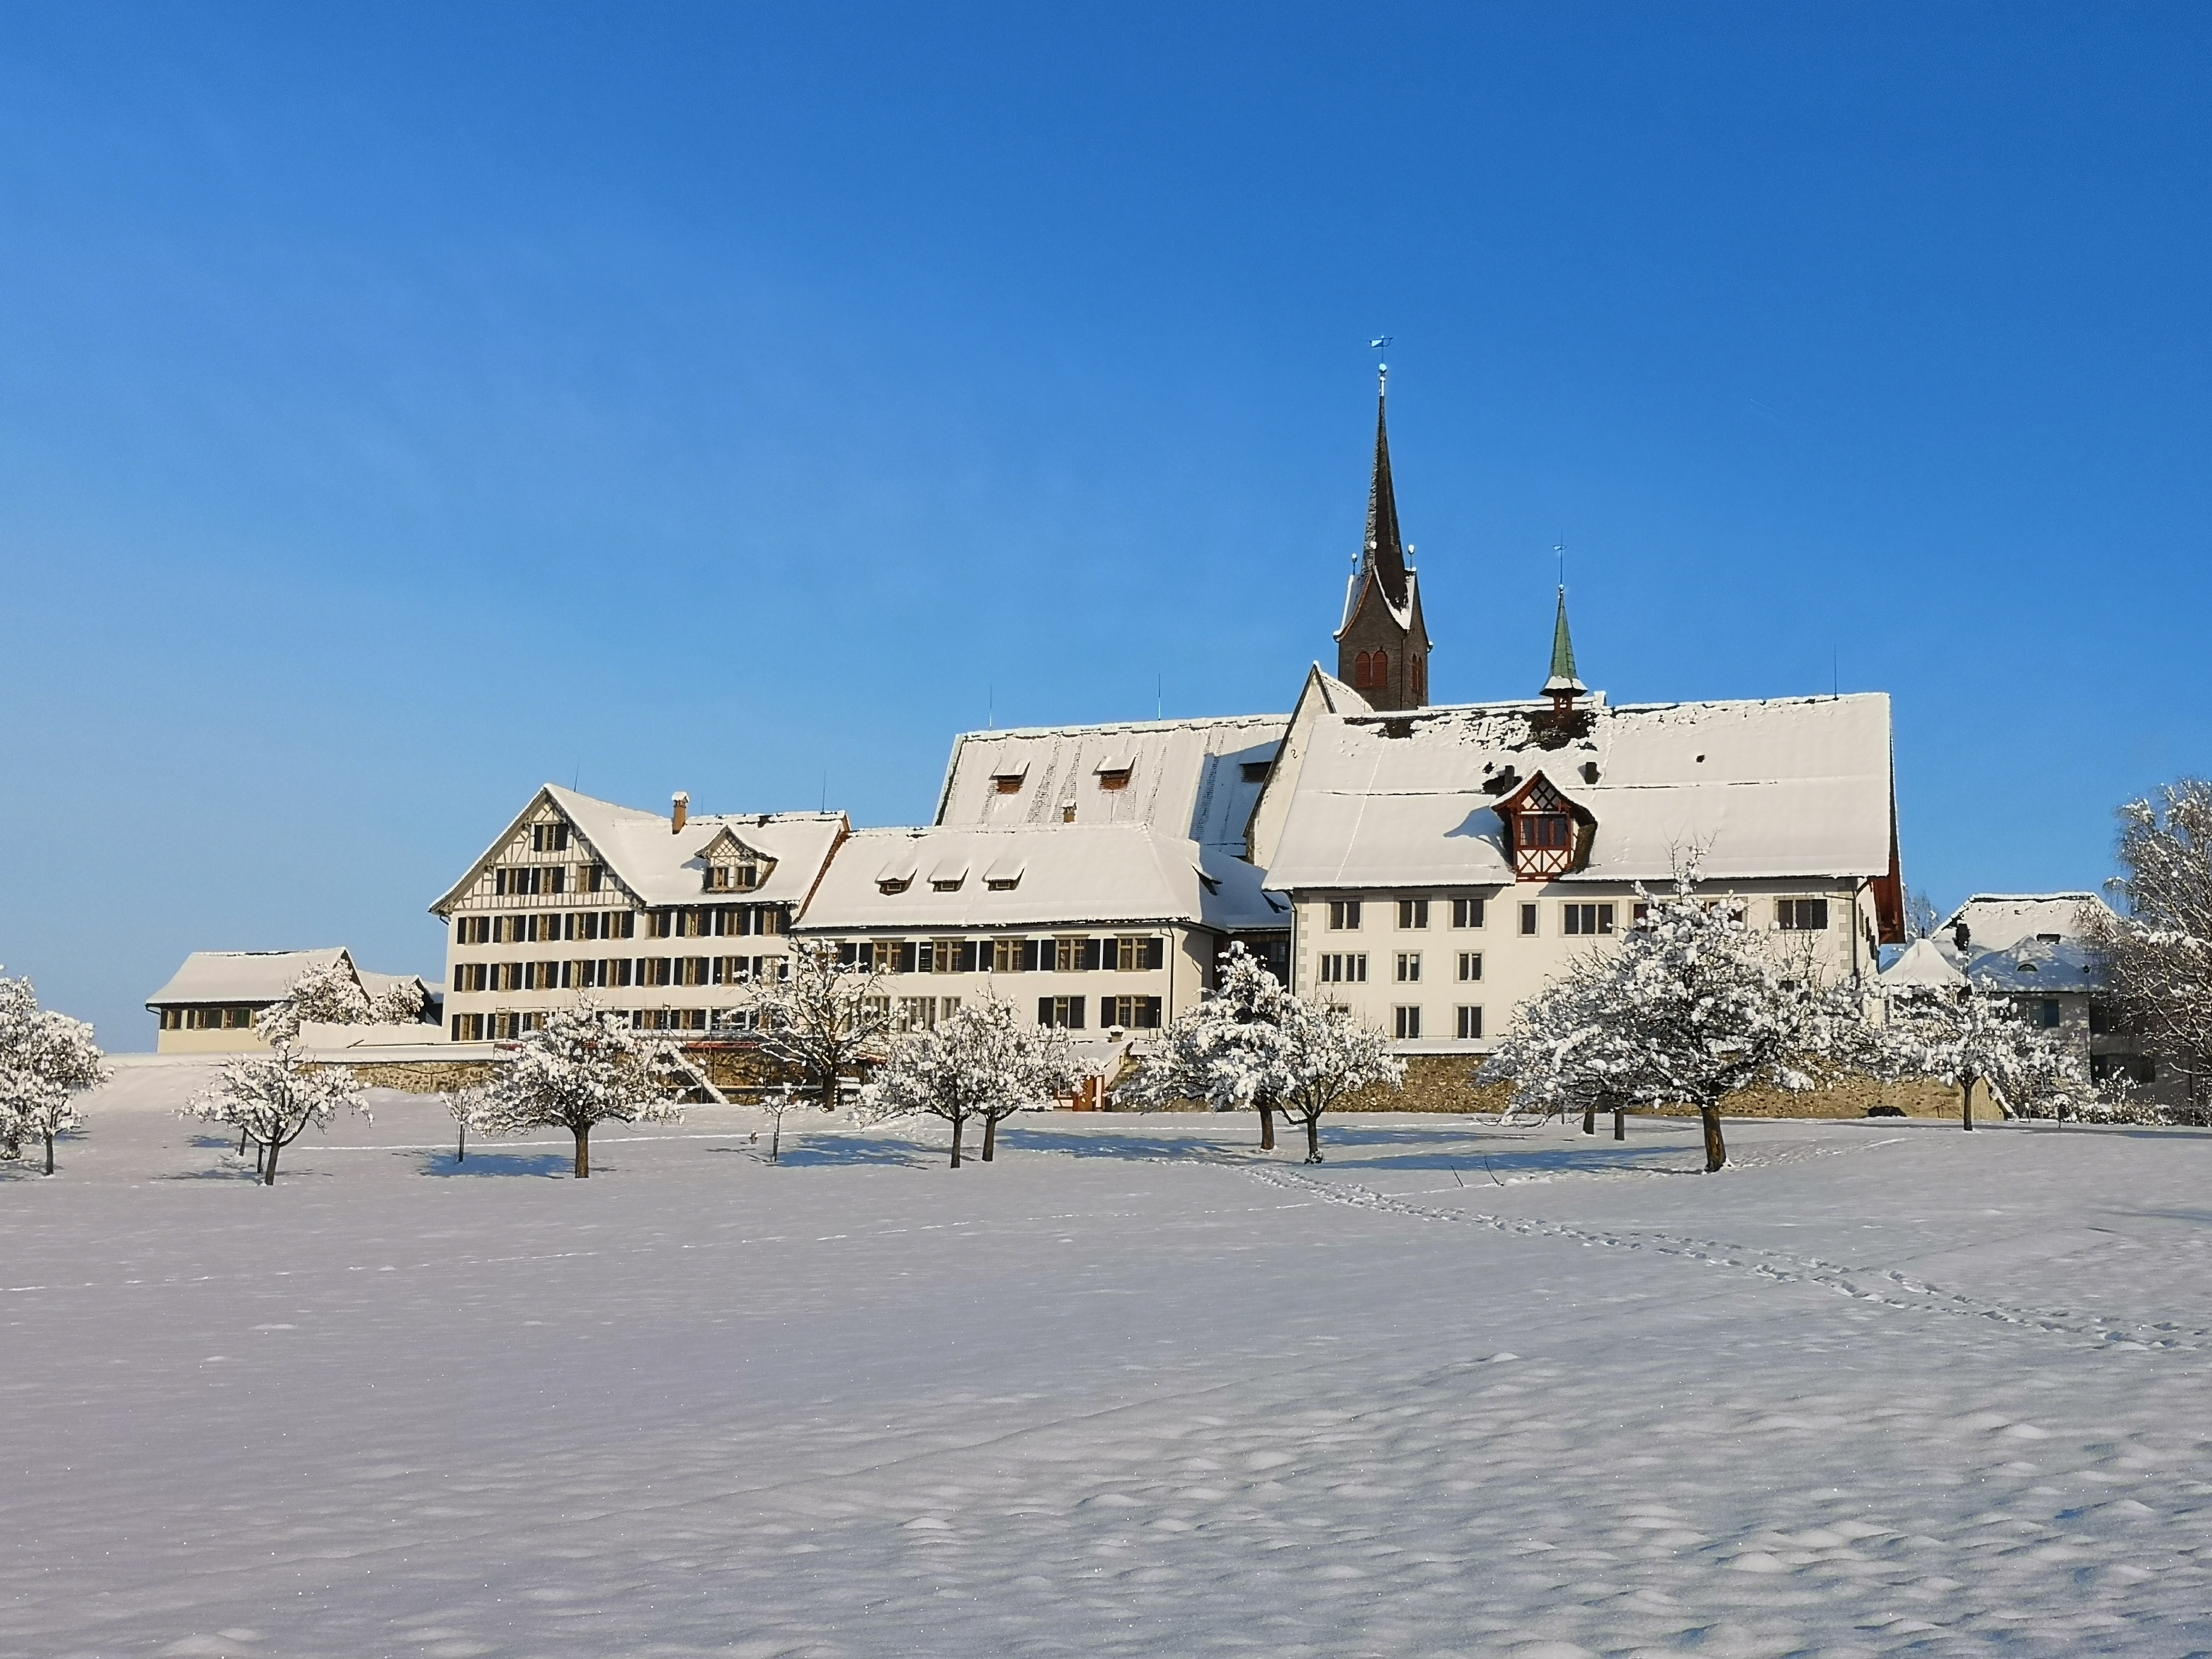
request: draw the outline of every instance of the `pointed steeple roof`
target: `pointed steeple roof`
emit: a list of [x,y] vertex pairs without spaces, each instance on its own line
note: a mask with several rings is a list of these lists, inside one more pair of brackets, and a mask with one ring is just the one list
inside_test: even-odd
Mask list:
[[1394,608],[1402,611],[1407,603],[1407,575],[1395,501],[1387,434],[1387,368],[1382,370],[1378,390],[1377,433],[1361,573],[1372,569],[1379,578],[1386,598]]
[[1588,689],[1578,678],[1570,631],[1564,585],[1559,588],[1550,676],[1542,690],[1546,695],[1581,694]]

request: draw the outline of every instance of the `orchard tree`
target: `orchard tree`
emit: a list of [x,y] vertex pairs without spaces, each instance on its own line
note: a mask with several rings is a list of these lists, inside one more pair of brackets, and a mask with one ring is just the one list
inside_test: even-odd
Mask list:
[[1308,1164],[1323,1162],[1317,1134],[1322,1116],[1354,1094],[1376,1084],[1402,1085],[1406,1063],[1390,1052],[1382,1033],[1358,1023],[1348,1011],[1292,996],[1281,1006],[1276,1023],[1276,1071],[1269,1092],[1287,1121],[1305,1128]]
[[410,975],[398,978],[377,994],[367,998],[368,1023],[380,1024],[419,1024],[427,998],[419,981]]
[[780,976],[758,978],[751,986],[750,1006],[757,1015],[761,1050],[769,1060],[798,1074],[815,1087],[823,1110],[836,1109],[842,1075],[881,1057],[890,1024],[887,998],[882,994],[880,970],[841,963],[836,945],[827,941],[796,940],[793,944]]
[[76,1097],[106,1079],[92,1025],[39,1006],[28,979],[0,979],[0,1157],[15,1158],[24,1139],[35,1137],[44,1143],[44,1174],[53,1175],[55,1137],[84,1127]]
[[465,1163],[466,1139],[470,1126],[477,1120],[484,1103],[485,1091],[481,1085],[446,1093],[441,1097],[450,1115],[455,1120],[457,1126],[456,1164]]
[[1508,1076],[1534,1100],[1600,1098],[1634,1104],[1684,1104],[1699,1113],[1708,1173],[1723,1169],[1728,1161],[1719,1110],[1729,1096],[1763,1083],[1802,1091],[1869,1056],[1872,1041],[1851,987],[1823,988],[1810,973],[1809,963],[1779,958],[1747,927],[1737,902],[1697,894],[1698,865],[1692,858],[1678,868],[1671,892],[1637,891],[1644,913],[1612,951],[1585,959],[1516,1011],[1520,1032],[1477,1075],[1490,1079]]
[[244,1055],[224,1065],[216,1081],[185,1107],[182,1115],[234,1127],[258,1148],[258,1169],[263,1185],[275,1185],[280,1152],[298,1139],[311,1124],[324,1132],[340,1110],[356,1110],[367,1121],[372,1116],[360,1103],[358,1081],[349,1067],[306,1063],[287,1043],[266,1055]]
[[974,1117],[984,1124],[983,1161],[993,1161],[997,1123],[1014,1112],[1073,1091],[1084,1075],[1064,1031],[1024,1023],[1009,1003],[988,997],[963,1006],[927,1031],[914,1033],[897,1043],[861,1092],[861,1110],[872,1120],[923,1113],[941,1118],[951,1127],[950,1168],[962,1166],[964,1126]]
[[1170,1024],[1160,1040],[1160,1052],[1148,1058],[1136,1076],[1116,1091],[1117,1099],[1144,1109],[1158,1109],[1188,1099],[1219,1113],[1256,1109],[1260,1117],[1261,1151],[1273,1151],[1275,1105],[1288,1078],[1280,1026],[1291,995],[1242,943],[1233,943],[1221,958],[1217,986]]
[[486,1085],[470,1120],[483,1134],[512,1134],[541,1127],[564,1127],[574,1139],[574,1176],[586,1179],[590,1176],[589,1137],[593,1126],[609,1121],[625,1122],[681,1121],[675,1097],[683,1062],[675,1043],[634,1030],[623,1016],[585,1000],[570,1007],[549,1011],[541,1027],[520,1039],[520,1052]]
[[2124,918],[2090,906],[2089,931],[2101,954],[2109,994],[2145,1052],[2185,1077],[2192,1116],[2203,1115],[2205,1085],[2212,1077],[2212,781],[2188,778],[2161,788],[2157,798],[2136,799],[2119,808],[2118,861],[2125,873],[2109,884],[2126,907]]
[[255,1018],[256,1032],[272,1048],[295,1045],[301,1025],[311,1022],[355,1025],[371,1022],[371,1004],[350,966],[343,959],[303,971],[295,981],[284,999],[262,1010]]
[[1960,1089],[1962,1128],[1974,1129],[1972,1091],[1980,1083],[2006,1115],[2103,1117],[2115,1115],[2097,1097],[2071,1044],[2023,1019],[2014,999],[1969,982],[1962,986],[1900,987],[1885,992],[1886,1017],[1882,1030],[1888,1075],[1935,1079]]

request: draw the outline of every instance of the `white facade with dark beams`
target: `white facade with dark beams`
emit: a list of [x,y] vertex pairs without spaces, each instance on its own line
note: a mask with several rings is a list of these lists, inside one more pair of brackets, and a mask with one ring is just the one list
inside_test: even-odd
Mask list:
[[781,972],[790,923],[812,891],[848,825],[842,812],[690,816],[688,797],[678,794],[667,816],[615,805],[548,784],[431,910],[448,921],[447,1036],[459,1042],[512,1038],[539,1026],[546,1011],[588,995],[646,1029],[700,1033],[737,1021],[750,980]]

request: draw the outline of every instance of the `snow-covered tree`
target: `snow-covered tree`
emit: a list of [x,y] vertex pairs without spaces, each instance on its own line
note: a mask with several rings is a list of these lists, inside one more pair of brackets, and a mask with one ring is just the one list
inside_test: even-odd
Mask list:
[[1810,975],[1809,963],[1780,958],[1745,924],[1739,904],[1697,893],[1698,866],[1692,859],[1678,870],[1671,892],[1637,891],[1645,913],[1607,954],[1594,954],[1516,1010],[1516,1030],[1477,1073],[1482,1081],[1511,1080],[1529,1103],[1556,1101],[1582,1106],[1586,1099],[1693,1106],[1700,1114],[1708,1172],[1724,1168],[1727,1156],[1719,1110],[1728,1096],[1764,1083],[1801,1091],[1867,1059],[1873,1042],[1851,987],[1825,988]]
[[0,1158],[15,1158],[25,1139],[39,1139],[44,1145],[44,1174],[54,1174],[54,1138],[84,1127],[76,1097],[105,1081],[104,1060],[91,1024],[40,1006],[28,979],[0,979]]
[[355,1110],[367,1119],[371,1114],[360,1103],[358,1083],[351,1068],[307,1063],[286,1043],[266,1055],[244,1055],[226,1064],[213,1084],[183,1109],[183,1115],[239,1128],[242,1138],[258,1147],[258,1167],[263,1184],[275,1184],[280,1152],[299,1138],[311,1124],[324,1131],[340,1110]]
[[1890,1075],[1935,1079],[1960,1090],[1962,1128],[1973,1129],[1972,1091],[1981,1083],[2006,1115],[2099,1118],[2115,1115],[2097,1096],[2071,1043],[2024,1020],[2013,998],[1970,983],[1959,987],[1907,987],[1887,991],[1882,1037]]
[[835,943],[805,939],[793,941],[781,975],[759,979],[750,988],[750,1007],[757,1015],[762,1053],[771,1061],[796,1073],[813,1086],[823,1110],[835,1110],[842,1076],[882,1056],[890,1018],[878,969],[842,963]]
[[590,1130],[600,1121],[680,1121],[681,1112],[673,1099],[681,1059],[675,1043],[632,1030],[624,1017],[586,1001],[547,1012],[543,1026],[522,1037],[516,1059],[502,1066],[486,1087],[471,1120],[481,1133],[506,1135],[543,1127],[566,1128],[574,1139],[574,1176],[588,1178]]
[[965,1005],[930,1030],[917,1032],[898,1042],[861,1092],[861,1112],[874,1119],[925,1113],[941,1118],[951,1127],[951,1167],[961,1167],[964,1127],[971,1118],[981,1118],[985,1127],[983,1161],[993,1160],[997,1121],[1016,1111],[1073,1091],[1081,1082],[1082,1072],[1064,1032],[1022,1022],[1012,1006],[992,997]]
[[420,983],[414,978],[402,976],[367,1000],[368,1023],[381,1024],[419,1024],[426,1000]]
[[342,960],[303,971],[295,981],[284,999],[262,1010],[256,1018],[256,1031],[273,1048],[293,1045],[304,1023],[358,1024],[371,1022],[371,1005],[351,968]]
[[1200,1103],[1218,1112],[1258,1109],[1261,1151],[1274,1149],[1274,1117],[1278,1098],[1288,1084],[1289,1065],[1279,1026],[1291,994],[1242,943],[1233,943],[1221,958],[1216,987],[1173,1021],[1135,1076],[1115,1091],[1118,1101],[1144,1109],[1156,1109],[1185,1101]]
[[1350,1097],[1376,1084],[1402,1084],[1406,1063],[1390,1052],[1383,1034],[1359,1023],[1347,1011],[1294,996],[1286,1000],[1277,1013],[1274,1085],[1268,1091],[1285,1120],[1305,1129],[1308,1164],[1323,1162],[1317,1134],[1322,1116]]
[[772,1119],[772,1130],[769,1161],[773,1164],[780,1162],[781,1132],[784,1118],[793,1110],[812,1108],[813,1103],[800,1095],[787,1083],[776,1089],[765,1091],[757,1103]]
[[456,1164],[465,1162],[466,1137],[470,1127],[477,1121],[484,1103],[485,1090],[482,1085],[445,1093],[441,1097],[447,1110],[457,1124]]
[[2212,1079],[2212,782],[2188,778],[2162,788],[2156,799],[2139,799],[2121,807],[2118,857],[2125,873],[2110,885],[2124,903],[2125,917],[2114,917],[2093,906],[2087,920],[2091,937],[2100,951],[2110,997],[2145,1053],[2187,1079],[2191,1116],[2203,1117]]

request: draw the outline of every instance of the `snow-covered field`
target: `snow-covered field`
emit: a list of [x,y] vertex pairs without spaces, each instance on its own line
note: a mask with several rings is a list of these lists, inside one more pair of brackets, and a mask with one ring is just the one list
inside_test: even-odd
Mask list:
[[0,1178],[0,1654],[592,1655],[2183,1653],[2212,1648],[2212,1139],[2185,1132],[1777,1122],[1730,1125],[1737,1168],[1698,1176],[1692,1125],[1632,1121],[1628,1142],[1433,1117],[1337,1120],[1324,1168],[1255,1154],[1249,1119],[1051,1116],[1018,1122],[995,1164],[948,1172],[926,1133],[847,1134],[810,1118],[769,1169],[742,1112],[697,1110],[680,1127],[595,1136],[593,1179],[565,1180],[566,1141],[484,1146],[456,1169],[436,1103],[376,1096],[377,1117],[299,1144],[273,1191],[252,1186],[214,1133],[168,1115],[201,1072],[151,1066],[122,1073],[51,1180]]

